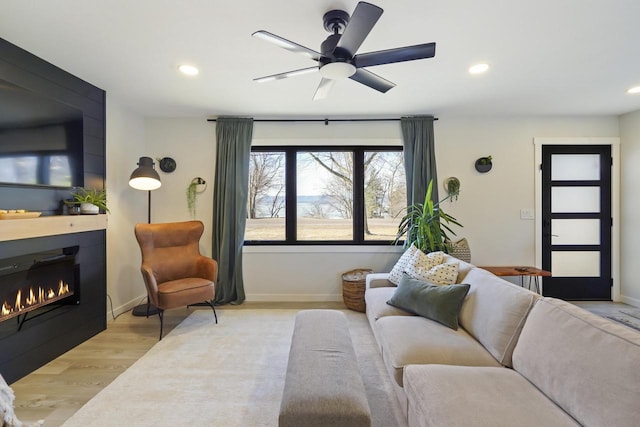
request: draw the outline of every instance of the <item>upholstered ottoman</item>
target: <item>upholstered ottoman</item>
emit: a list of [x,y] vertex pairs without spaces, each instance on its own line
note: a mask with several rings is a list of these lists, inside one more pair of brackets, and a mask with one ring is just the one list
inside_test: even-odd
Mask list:
[[305,310],[298,313],[296,317],[279,417],[279,427],[361,427],[371,427],[370,410],[348,328],[346,316],[341,312],[333,310]]

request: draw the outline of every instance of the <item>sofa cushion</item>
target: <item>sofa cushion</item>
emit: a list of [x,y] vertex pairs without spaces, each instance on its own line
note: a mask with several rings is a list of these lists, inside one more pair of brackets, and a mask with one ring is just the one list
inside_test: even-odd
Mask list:
[[470,283],[470,290],[460,312],[459,322],[461,326],[483,345],[500,363],[508,367],[512,367],[512,354],[526,318],[531,308],[539,296],[518,286],[512,284],[480,268],[474,268],[465,276],[465,283]]
[[387,304],[410,312],[435,321],[455,330],[458,330],[458,315],[463,301],[469,289],[469,284],[460,284],[441,286],[414,279],[405,274],[402,278],[392,297],[387,302]]
[[380,318],[387,316],[413,316],[414,314],[399,308],[387,304],[387,302],[393,295],[395,293],[396,287],[382,287],[380,288],[374,288],[366,290],[365,297],[367,315],[370,319],[377,320]]
[[397,286],[388,280],[389,276],[389,273],[371,273],[366,275],[365,280],[365,289],[375,288],[380,287],[384,287]]
[[543,298],[533,308],[526,322],[513,355],[514,368],[584,426],[637,426],[640,422],[640,333],[596,315],[566,302],[551,298]]
[[576,426],[580,425],[516,372],[508,368],[496,367],[478,367],[431,365],[412,365],[406,367],[404,373],[404,386],[408,401],[408,422],[410,426],[435,427],[447,426],[464,427],[472,425],[476,427],[505,427]]
[[387,316],[376,321],[377,336],[387,369],[398,385],[402,386],[402,380],[403,370],[406,365],[417,364],[444,364],[478,366],[501,366],[477,341],[461,328],[456,331],[431,320],[418,316]]

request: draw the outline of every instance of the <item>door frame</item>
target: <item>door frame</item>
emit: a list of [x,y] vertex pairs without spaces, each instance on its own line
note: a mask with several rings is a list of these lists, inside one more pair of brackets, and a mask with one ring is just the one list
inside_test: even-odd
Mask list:
[[534,163],[535,229],[534,239],[535,243],[535,266],[542,266],[542,172],[541,168],[542,158],[542,145],[610,145],[613,163],[611,169],[611,212],[613,223],[611,234],[611,273],[613,281],[611,296],[613,301],[620,301],[620,137],[534,137]]

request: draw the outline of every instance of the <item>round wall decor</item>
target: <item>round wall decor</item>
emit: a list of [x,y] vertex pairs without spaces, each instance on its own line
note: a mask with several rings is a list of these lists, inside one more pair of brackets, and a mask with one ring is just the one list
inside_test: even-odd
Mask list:
[[166,173],[170,173],[174,171],[175,171],[177,164],[176,166],[176,162],[173,158],[167,157],[165,157],[159,160],[159,166],[162,171]]
[[492,156],[488,156],[486,157],[482,157],[476,160],[475,163],[475,168],[478,172],[482,173],[486,173],[492,169]]

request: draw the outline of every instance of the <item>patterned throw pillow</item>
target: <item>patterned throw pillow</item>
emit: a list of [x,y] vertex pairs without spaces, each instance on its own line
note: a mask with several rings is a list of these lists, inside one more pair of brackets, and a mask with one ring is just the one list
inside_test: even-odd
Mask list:
[[451,242],[451,248],[450,255],[465,262],[470,263],[471,259],[470,247],[466,238],[463,238],[455,242]]
[[414,268],[410,266],[404,271],[413,278],[418,280],[425,281],[438,285],[448,285],[456,283],[458,275],[459,263],[457,262],[438,264],[427,270],[418,268]]
[[433,252],[426,254],[418,249],[413,254],[404,271],[412,277],[417,278],[422,274],[425,274],[434,267],[444,262],[445,253],[441,251]]
[[408,263],[412,258],[414,254],[418,249],[412,244],[403,254],[396,263],[392,269],[389,274],[388,280],[392,283],[396,285],[401,281],[402,275],[406,268]]

